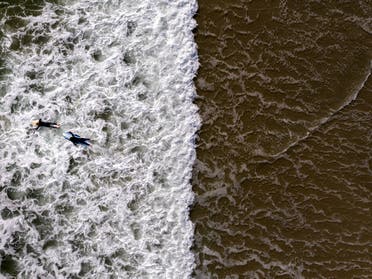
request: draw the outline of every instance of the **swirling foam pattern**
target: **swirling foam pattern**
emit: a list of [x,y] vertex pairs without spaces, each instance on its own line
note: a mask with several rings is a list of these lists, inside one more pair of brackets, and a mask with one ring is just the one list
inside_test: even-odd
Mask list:
[[199,4],[197,41],[201,67],[197,77],[198,103],[203,123],[200,134],[193,185],[197,196],[192,218],[196,223],[195,244],[198,266],[195,273],[198,278],[371,278],[371,239],[372,139],[371,22],[372,7],[370,1],[341,1],[231,0],[200,0]]
[[[194,135],[200,125],[196,107],[192,102],[196,91],[192,81],[198,66],[197,55],[192,30],[196,26],[193,17],[196,10],[196,1],[81,0],[77,1],[59,1],[59,4],[49,2],[10,14],[16,4],[2,4],[5,11],[1,22],[2,70],[0,110],[0,212],[0,254],[3,275],[24,278],[189,278],[195,263],[191,250],[193,227],[188,216],[188,208],[193,199],[190,183],[192,165],[195,157]],[[93,141],[92,149],[80,149],[65,140],[60,130],[42,129],[34,133],[29,130],[30,120],[39,118],[61,122],[64,130],[70,130]]]

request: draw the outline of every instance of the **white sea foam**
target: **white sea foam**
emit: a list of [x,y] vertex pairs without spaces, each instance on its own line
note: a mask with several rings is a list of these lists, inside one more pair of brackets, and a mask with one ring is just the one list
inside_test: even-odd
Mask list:
[[[34,38],[40,35],[43,42],[25,44],[20,50],[8,52],[6,63],[11,72],[3,82],[4,93],[0,103],[0,208],[2,215],[0,229],[3,233],[0,240],[1,257],[10,256],[17,265],[19,276],[23,278],[168,278],[190,278],[194,264],[194,257],[190,250],[193,234],[193,226],[188,217],[189,206],[193,199],[190,182],[192,165],[195,157],[194,136],[200,124],[196,106],[192,102],[195,92],[193,81],[198,65],[192,30],[195,26],[193,16],[196,10],[196,1],[179,0],[173,1],[130,0],[126,1],[81,0],[66,2],[64,6],[47,4],[39,16],[28,17],[26,27],[11,31],[3,29],[6,37],[2,44],[8,50],[15,39],[32,32]],[[62,131],[43,129],[35,133],[28,131],[30,120],[39,118],[61,122],[63,130],[70,130],[93,140],[93,148],[86,150],[76,147],[62,137]]]

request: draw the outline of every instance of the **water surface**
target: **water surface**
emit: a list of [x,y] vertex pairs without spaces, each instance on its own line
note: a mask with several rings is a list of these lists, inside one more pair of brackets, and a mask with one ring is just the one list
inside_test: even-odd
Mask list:
[[196,34],[201,66],[196,82],[199,96],[198,103],[203,124],[199,135],[196,164],[194,169],[193,186],[198,196],[191,216],[196,225],[194,250],[197,256],[196,278],[366,278],[371,275],[370,237],[372,230],[370,206],[372,179],[372,145],[371,130],[372,126],[371,39],[371,17],[372,7],[368,1],[216,1],[200,0],[197,19],[198,27]]

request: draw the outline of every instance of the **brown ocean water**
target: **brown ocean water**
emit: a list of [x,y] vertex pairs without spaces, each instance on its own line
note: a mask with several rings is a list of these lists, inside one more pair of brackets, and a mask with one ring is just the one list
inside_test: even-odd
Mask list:
[[342,1],[230,0],[200,0],[196,34],[201,66],[196,81],[198,96],[197,102],[203,123],[198,139],[197,160],[194,168],[193,183],[196,199],[191,215],[195,228],[194,249],[197,261],[195,278],[372,278],[372,216],[371,212],[372,170],[372,80],[371,76],[372,44],[372,2],[365,0]]

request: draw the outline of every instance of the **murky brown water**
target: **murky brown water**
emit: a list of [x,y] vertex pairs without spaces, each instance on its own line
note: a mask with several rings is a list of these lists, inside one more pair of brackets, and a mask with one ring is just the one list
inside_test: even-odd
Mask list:
[[195,249],[197,260],[196,278],[372,278],[372,216],[371,212],[372,168],[372,80],[370,76],[372,53],[372,1],[296,1],[200,0],[196,38],[199,49],[201,67],[196,82],[200,98],[197,102],[203,121],[203,126],[199,136],[198,159],[195,166],[193,183],[197,198],[191,217],[196,224]]

